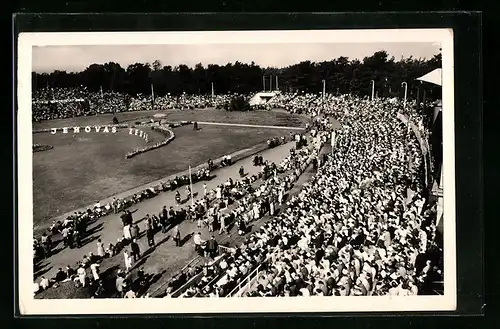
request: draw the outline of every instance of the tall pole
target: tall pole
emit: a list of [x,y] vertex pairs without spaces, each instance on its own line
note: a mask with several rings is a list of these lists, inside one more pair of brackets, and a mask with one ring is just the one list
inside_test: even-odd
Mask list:
[[111,81],[110,85],[110,89],[111,93],[113,91],[113,87],[115,78],[116,71],[114,65],[113,68],[113,72]]
[[154,95],[154,90],[153,83],[151,83],[151,92],[152,98],[151,102],[152,106],[152,110],[154,110],[154,100],[155,96]]
[[211,86],[211,93],[213,99],[214,97],[214,84],[212,81]]
[[102,100],[104,97],[103,98],[103,93],[102,84],[100,87],[100,92]]
[[189,165],[189,173],[190,189],[191,205],[192,206],[194,206],[193,196],[192,181],[191,172],[191,168]]
[[420,88],[421,90],[420,86],[417,85],[417,98],[416,96],[417,102],[417,108],[420,108]]
[[269,91],[272,91],[272,80],[273,76],[272,75],[268,78],[270,78],[270,87]]
[[407,82],[402,82],[401,86],[402,85],[403,86],[404,84],[404,97],[403,108],[406,109],[407,95]]
[[371,80],[372,88],[371,94],[371,98],[372,102],[374,100],[375,92],[375,81],[373,80]]
[[265,77],[263,74],[262,78],[263,84],[263,91],[267,90],[265,88]]
[[322,82],[323,86],[322,93],[323,100],[325,97],[326,82],[323,78]]
[[336,134],[334,129],[331,133],[331,154],[333,155],[334,148],[336,141]]
[[276,76],[276,86],[275,87],[277,91],[278,89],[278,76]]

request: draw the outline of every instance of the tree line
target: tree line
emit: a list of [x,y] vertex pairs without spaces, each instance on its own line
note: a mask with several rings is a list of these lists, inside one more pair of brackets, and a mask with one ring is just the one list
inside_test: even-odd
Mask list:
[[317,93],[322,92],[324,79],[326,93],[338,94],[350,93],[362,96],[371,95],[371,81],[374,80],[376,93],[380,96],[399,96],[402,91],[401,82],[408,82],[408,97],[416,96],[420,83],[414,79],[442,66],[440,53],[429,59],[402,58],[398,60],[389,56],[387,52],[382,50],[360,60],[343,57],[321,62],[304,61],[283,68],[261,67],[253,62],[249,64],[237,62],[224,65],[210,64],[205,67],[201,63],[192,68],[183,64],[173,67],[168,65],[164,66],[158,60],[151,63],[136,63],[124,68],[117,63],[93,64],[80,72],[69,72],[56,70],[51,73],[32,73],[32,85],[33,91],[43,88],[63,88],[85,86],[91,91],[114,91],[131,95],[152,93],[151,85],[153,85],[155,96],[161,96],[168,93],[172,95],[189,94],[211,94],[213,85],[215,94],[225,94],[230,93],[247,94],[264,90],[280,90],[290,92],[299,91]]

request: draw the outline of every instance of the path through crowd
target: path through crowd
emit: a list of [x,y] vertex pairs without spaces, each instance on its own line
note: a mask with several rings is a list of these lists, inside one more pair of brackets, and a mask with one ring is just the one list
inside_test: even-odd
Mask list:
[[[257,220],[252,220],[248,229],[247,234],[241,236],[237,233],[238,229],[236,225],[229,225],[227,231],[229,233],[220,235],[216,234],[214,235],[218,237],[217,241],[229,247],[235,248],[241,246],[241,245],[251,233],[258,231],[263,225],[273,218],[268,213]],[[293,196],[298,194],[304,185],[312,176],[315,172],[311,164],[300,176],[293,186],[291,190],[287,192],[287,196],[285,201],[290,199]],[[169,280],[159,280],[152,283],[148,291],[151,297],[159,297],[163,296],[166,287],[165,283],[168,283]],[[211,259],[200,256],[198,257],[193,253],[196,256],[184,266],[187,267],[195,267],[212,261]],[[284,202],[282,206],[277,206],[275,215],[283,210],[286,205]],[[262,182],[259,180],[252,185],[257,186]],[[286,172],[278,176],[286,176],[291,172]],[[196,228],[194,223],[186,223],[187,225],[191,224],[192,228]],[[178,272],[174,272],[173,276]]]
[[[135,205],[130,209],[133,213],[134,222],[138,223],[141,230],[141,238],[137,240],[143,256],[133,268],[143,267],[146,273],[159,274],[166,276],[174,274],[183,267],[191,260],[196,257],[192,240],[193,234],[199,231],[204,239],[211,237],[207,227],[198,230],[195,222],[185,221],[180,225],[181,239],[181,247],[176,247],[169,231],[165,234],[160,233],[156,234],[155,239],[156,246],[152,249],[148,250],[147,240],[144,233],[146,224],[142,219],[147,214],[158,214],[164,205],[178,209],[175,202],[175,191],[169,191]],[[83,246],[78,249],[65,248],[60,250],[62,243],[54,250],[55,254],[38,264],[40,269],[35,275],[35,281],[42,275],[49,278],[54,277],[59,267],[64,269],[68,265],[74,267],[76,263],[91,252],[97,254],[97,239],[101,240],[106,248],[110,243],[114,243],[123,235],[121,213],[109,215],[101,218],[87,228],[91,233],[83,242]],[[257,173],[261,168],[253,166],[252,157],[241,160],[229,167],[224,167],[213,172],[216,177],[206,182],[207,190],[212,190],[230,178],[239,179],[238,171],[241,165],[249,175]],[[277,163],[289,155],[290,149],[294,147],[294,143],[289,143],[261,152],[264,159]],[[109,269],[115,270],[119,267],[124,268],[124,261],[123,252],[111,258],[104,260],[100,265],[101,273]],[[203,182],[193,183],[193,190],[199,199],[203,196]],[[228,236],[224,232],[221,237],[217,232],[213,232],[214,237],[219,241]],[[58,298],[65,298],[65,296],[58,296]],[[180,192],[184,192],[183,187]]]
[[281,126],[258,125],[248,124],[231,123],[213,122],[200,122],[202,121],[196,123],[203,125],[212,125],[225,126],[246,127],[254,128],[273,129],[283,129],[296,130],[303,131],[306,129],[302,127]]

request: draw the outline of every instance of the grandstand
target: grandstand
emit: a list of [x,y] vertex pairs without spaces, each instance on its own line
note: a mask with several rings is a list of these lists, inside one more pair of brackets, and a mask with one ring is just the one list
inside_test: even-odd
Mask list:
[[[203,94],[201,82],[197,95],[194,91],[197,82],[181,82],[193,92],[187,93],[180,88],[173,95],[165,85],[161,94],[145,94],[110,90],[95,92],[84,88],[37,88],[33,94],[33,120],[48,125],[55,119],[77,122],[77,117],[95,123],[120,113],[120,123],[125,127],[137,126],[147,145],[140,145],[124,155],[130,168],[143,180],[150,170],[157,173],[193,149],[204,156],[198,163],[175,163],[178,174],[127,190],[70,214],[61,215],[43,234],[37,234],[34,242],[35,298],[71,298],[105,298],[134,297],[173,298],[220,297],[398,296],[443,294],[442,195],[442,148],[440,104],[430,102],[438,98],[431,86],[415,84],[418,92],[403,99],[384,86],[379,89],[381,97],[370,96],[363,90],[361,81],[338,79],[344,93],[318,93],[317,87],[291,88],[293,83],[319,83],[317,73],[314,78],[282,82],[295,92],[262,91],[238,78],[244,96],[233,91],[234,80],[223,81],[224,93]],[[246,100],[255,110],[253,114],[224,111],[235,97]],[[50,275],[64,262],[78,269],[79,274],[67,270],[45,279],[41,268],[52,262]],[[440,71],[434,71],[418,79],[435,84]],[[263,132],[264,123],[275,127],[282,130],[280,136]],[[146,151],[155,161],[150,168],[140,162]],[[188,127],[200,118],[210,118],[201,129]],[[259,145],[239,145],[239,140],[261,138]],[[160,146],[175,145],[180,140],[182,147],[156,153]],[[225,134],[210,134],[211,125],[226,128]],[[291,117],[296,119],[297,130],[285,129]],[[114,150],[97,147],[97,153],[108,157]],[[261,130],[241,133],[252,124]],[[156,133],[161,140],[149,143],[149,137]],[[116,162],[111,167],[118,169],[126,166]],[[102,271],[96,274],[94,264],[99,264]],[[159,277],[149,280],[143,272]],[[122,171],[122,177],[132,176],[130,172]],[[232,124],[236,134],[228,134]],[[74,256],[68,263],[65,254]],[[104,182],[112,179],[103,174]]]

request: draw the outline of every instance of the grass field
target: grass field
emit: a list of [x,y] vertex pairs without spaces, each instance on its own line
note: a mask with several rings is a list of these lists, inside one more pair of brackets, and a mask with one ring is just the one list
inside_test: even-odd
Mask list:
[[[308,119],[303,116],[277,111],[230,112],[221,110],[209,109],[201,110],[181,110],[149,111],[144,111],[117,113],[116,116],[120,122],[132,122],[138,119],[151,116],[158,113],[166,114],[169,121],[179,121],[183,120],[192,121],[220,122],[225,123],[239,123],[259,125],[282,126],[299,127],[304,126]],[[38,129],[78,125],[111,124],[113,116],[112,114],[103,114],[105,115],[52,120],[33,124],[33,129]]]
[[[33,153],[34,226],[48,221],[54,217],[95,202],[99,200],[187,169],[188,165],[195,166],[205,162],[209,158],[216,158],[255,145],[275,136],[280,136],[290,133],[285,129],[265,129],[217,126],[203,126],[201,130],[193,133],[191,125],[174,129],[176,138],[171,144],[126,160],[124,155],[134,148],[145,144],[144,140],[136,136],[129,136],[127,130],[120,130],[115,134],[92,133],[62,134],[39,133],[33,135],[33,143],[53,145],[53,150]],[[211,110],[198,111],[169,111],[169,120],[188,120],[290,126],[300,126],[305,119],[298,116],[269,112],[235,113]],[[48,121],[33,125],[36,128],[44,128],[94,124],[107,124],[111,122],[112,115]],[[152,113],[150,112],[117,114],[120,121],[136,119]],[[151,132],[153,139],[160,139],[161,135]]]

